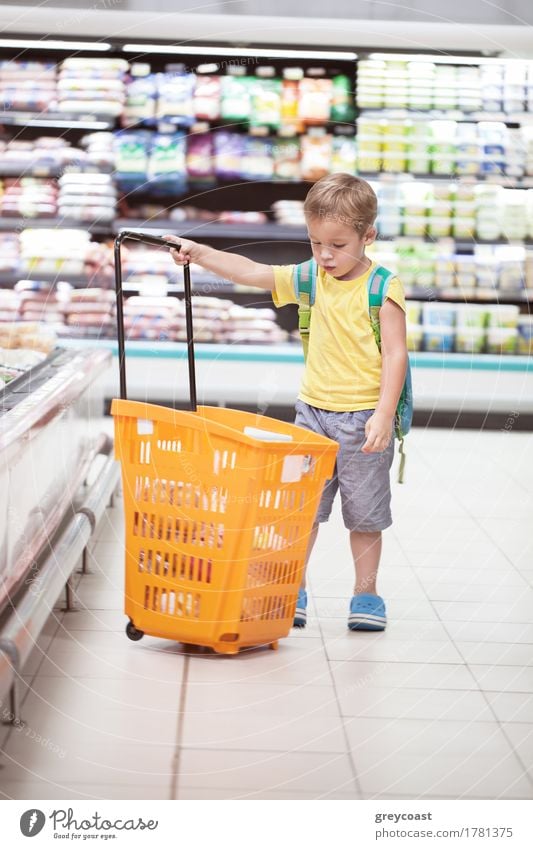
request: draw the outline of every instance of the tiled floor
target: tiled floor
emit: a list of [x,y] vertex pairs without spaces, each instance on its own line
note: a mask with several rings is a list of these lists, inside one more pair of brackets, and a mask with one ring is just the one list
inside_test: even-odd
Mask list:
[[148,798],[183,799],[533,798],[533,435],[429,430],[410,435],[406,485],[394,488],[395,526],[385,534],[380,588],[388,603],[390,625],[384,634],[348,633],[345,623],[352,576],[347,537],[338,513],[321,531],[310,569],[309,626],[281,642],[278,653],[259,648],[235,657],[219,656],[148,637],[134,644],[124,636],[122,504],[107,512],[92,546],[91,574],[81,577],[78,588],[79,613],[54,610],[24,672],[23,729],[1,729],[0,797],[20,799]]

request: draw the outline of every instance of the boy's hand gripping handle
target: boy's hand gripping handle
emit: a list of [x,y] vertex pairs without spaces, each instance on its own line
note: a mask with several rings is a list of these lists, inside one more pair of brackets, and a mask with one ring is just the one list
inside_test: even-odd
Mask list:
[[[116,305],[117,311],[117,328],[119,363],[120,379],[120,399],[127,399],[125,352],[125,335],[123,305],[122,274],[120,248],[125,239],[135,240],[158,247],[174,248],[180,251],[180,245],[158,236],[137,231],[122,230],[116,238],[114,244]],[[190,269],[188,262],[184,267],[184,284],[189,375],[190,401],[191,410],[195,412],[197,407],[194,349],[191,294]]]

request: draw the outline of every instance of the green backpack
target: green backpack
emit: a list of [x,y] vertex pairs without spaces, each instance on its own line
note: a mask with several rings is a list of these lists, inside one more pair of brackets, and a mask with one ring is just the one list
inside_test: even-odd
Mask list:
[[[307,360],[311,319],[311,309],[315,300],[318,269],[316,261],[312,259],[294,266],[293,280],[295,293],[298,304],[299,331],[302,341],[304,360]],[[400,463],[398,481],[403,484],[405,463],[404,439],[411,427],[413,415],[413,399],[411,369],[408,361],[406,376],[395,414],[394,433],[399,442]],[[368,277],[367,285],[369,308],[369,317],[377,347],[381,352],[381,335],[379,319],[379,311],[386,297],[389,283],[394,273],[381,266],[376,266]]]

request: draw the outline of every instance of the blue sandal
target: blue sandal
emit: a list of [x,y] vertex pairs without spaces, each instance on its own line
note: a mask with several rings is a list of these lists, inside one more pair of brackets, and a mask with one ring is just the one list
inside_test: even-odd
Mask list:
[[301,589],[298,591],[298,595],[293,625],[293,627],[297,627],[301,628],[305,627],[307,619],[306,609],[307,605],[307,594],[305,590]]
[[379,596],[368,593],[362,593],[353,596],[351,600],[350,609],[348,620],[348,628],[352,630],[375,631],[382,631],[386,628],[387,621],[385,603],[383,599]]

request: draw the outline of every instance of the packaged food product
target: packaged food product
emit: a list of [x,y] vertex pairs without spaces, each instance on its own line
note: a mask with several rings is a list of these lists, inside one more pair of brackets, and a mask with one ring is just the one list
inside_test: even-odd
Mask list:
[[212,121],[216,120],[220,117],[222,84],[220,76],[216,76],[197,74],[194,90],[194,101],[193,110],[196,117],[200,119]]
[[250,122],[251,126],[267,126],[273,129],[278,129],[281,123],[282,93],[282,84],[280,79],[256,79],[252,89],[251,101]]
[[486,340],[486,332],[483,327],[473,326],[461,326],[456,326],[455,333],[455,350],[459,353],[467,353],[478,354],[483,352]]
[[250,116],[253,87],[256,79],[252,77],[229,75],[224,76],[221,80],[221,106],[220,115],[223,120],[234,122],[248,121]]
[[423,329],[421,325],[408,323],[406,330],[407,347],[409,351],[420,351],[422,346],[423,336]]
[[300,145],[299,139],[295,138],[275,138],[272,143],[273,167],[273,178],[280,180],[299,180],[301,176]]
[[310,135],[309,134],[302,137],[301,142],[301,149],[302,157],[301,166],[302,178],[305,180],[317,180],[329,173],[330,169],[332,142],[332,138],[330,134]]
[[516,329],[518,323],[519,309],[518,305],[509,304],[487,305],[487,309],[489,316],[489,327],[494,329],[503,328]]
[[205,184],[211,184],[215,181],[214,150],[214,139],[212,133],[208,132],[206,133],[195,133],[188,136],[187,143],[186,162],[187,174],[192,182]]
[[356,146],[354,137],[344,136],[334,136],[332,140],[331,163],[331,172],[347,173],[354,174],[356,171]]
[[272,153],[272,143],[270,139],[266,138],[256,138],[249,136],[244,136],[244,155],[241,162],[241,176],[243,179],[256,180],[268,180],[272,178],[274,165]]
[[454,327],[456,316],[456,308],[455,304],[450,304],[439,302],[429,302],[423,304],[422,311],[424,325],[450,327]]
[[455,335],[453,326],[448,326],[441,324],[434,326],[424,323],[423,328],[423,347],[426,352],[436,352],[449,353],[453,351]]
[[242,174],[242,161],[244,154],[245,147],[244,136],[239,134],[223,130],[219,130],[214,133],[215,165],[216,173],[219,178],[228,180],[235,179],[240,179]]
[[487,306],[479,304],[467,304],[456,306],[456,324],[464,329],[471,328],[476,328],[481,329],[486,327],[489,315]]
[[332,97],[330,117],[332,121],[347,123],[351,124],[354,120],[355,116],[352,88],[352,84],[348,76],[341,74],[334,77],[332,83]]
[[331,79],[305,77],[300,81],[299,92],[298,117],[307,124],[326,124],[329,120],[332,100],[333,86]]
[[518,332],[517,327],[499,326],[493,327],[489,326],[487,333],[487,349],[489,353],[498,354],[516,354],[518,339]]
[[525,355],[529,355],[533,354],[533,316],[529,315],[519,315],[518,322],[517,353]]

